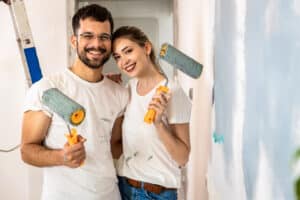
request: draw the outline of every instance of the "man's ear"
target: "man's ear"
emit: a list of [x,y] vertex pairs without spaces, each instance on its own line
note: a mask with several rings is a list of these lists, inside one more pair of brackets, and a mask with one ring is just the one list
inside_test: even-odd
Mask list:
[[70,39],[71,41],[71,45],[75,50],[77,47],[77,37],[74,35],[72,35]]
[[152,44],[151,43],[147,41],[146,43],[145,41],[145,46],[146,54],[149,55],[150,55],[152,48]]

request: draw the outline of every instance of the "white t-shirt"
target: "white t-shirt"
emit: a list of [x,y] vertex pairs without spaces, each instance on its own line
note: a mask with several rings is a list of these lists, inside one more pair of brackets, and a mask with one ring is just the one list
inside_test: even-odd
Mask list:
[[63,166],[48,167],[44,167],[44,171],[42,195],[42,200],[107,200],[120,200],[120,195],[117,185],[116,172],[113,163],[110,147],[111,132],[115,119],[123,114],[128,101],[128,90],[106,78],[97,83],[90,83],[80,78],[68,69],[64,72],[42,79],[31,87],[27,95],[24,111],[32,110],[33,111],[44,111],[48,116],[52,117],[52,121],[44,142],[45,146],[51,149],[61,149],[66,142],[65,135],[68,131],[66,124],[59,116],[52,112],[40,102],[44,91],[50,88],[57,88],[69,97],[84,107],[86,111],[86,116],[83,122],[79,126],[75,127],[78,133],[88,140],[85,143],[86,159],[81,167],[75,169]]
[[[140,96],[136,91],[137,79],[133,79],[129,81],[130,101],[127,106],[123,123],[122,133],[123,137],[123,153],[118,162],[118,175],[134,179],[160,185],[171,188],[179,188],[181,180],[181,171],[177,163],[173,160],[162,142],[159,138],[158,134],[153,124],[148,124],[144,122],[144,116],[147,111],[148,106],[154,94],[157,87],[164,84],[165,80],[159,84],[145,96]],[[168,104],[166,113],[169,123],[169,124],[184,123],[188,123],[190,119],[191,104],[188,98],[176,82],[169,82],[168,87],[171,92],[171,98]]]

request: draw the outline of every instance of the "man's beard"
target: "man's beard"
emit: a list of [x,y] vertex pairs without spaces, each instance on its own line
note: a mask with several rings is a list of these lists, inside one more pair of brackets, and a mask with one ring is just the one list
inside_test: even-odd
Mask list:
[[[84,50],[80,52],[79,51],[77,47],[77,53],[80,60],[86,65],[90,68],[93,69],[97,69],[101,67],[109,60],[110,54],[111,53],[107,53],[107,50],[99,47],[98,49],[94,48],[84,48]],[[99,51],[103,56],[103,58],[96,59],[92,60],[88,58],[86,54],[90,51]]]

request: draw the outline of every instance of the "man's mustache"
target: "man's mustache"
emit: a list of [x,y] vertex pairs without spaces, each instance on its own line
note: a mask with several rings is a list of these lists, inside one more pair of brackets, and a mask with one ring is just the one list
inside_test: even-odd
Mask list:
[[106,53],[108,51],[104,48],[98,47],[100,48],[85,48],[86,53],[87,52],[92,51],[98,51],[103,54],[104,53]]

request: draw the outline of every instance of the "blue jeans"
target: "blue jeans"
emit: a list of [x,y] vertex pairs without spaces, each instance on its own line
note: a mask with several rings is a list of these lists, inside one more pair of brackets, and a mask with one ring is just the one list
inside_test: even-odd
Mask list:
[[177,200],[177,191],[175,190],[166,190],[160,193],[161,194],[157,194],[144,190],[146,189],[140,188],[136,188],[129,185],[125,177],[118,177],[119,181],[119,187],[122,199],[123,200]]

